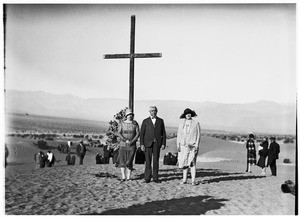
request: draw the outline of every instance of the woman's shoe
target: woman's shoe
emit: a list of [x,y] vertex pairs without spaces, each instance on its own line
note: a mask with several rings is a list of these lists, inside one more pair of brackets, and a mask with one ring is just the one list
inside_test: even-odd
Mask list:
[[180,182],[180,186],[181,185],[187,184],[187,181],[184,181]]

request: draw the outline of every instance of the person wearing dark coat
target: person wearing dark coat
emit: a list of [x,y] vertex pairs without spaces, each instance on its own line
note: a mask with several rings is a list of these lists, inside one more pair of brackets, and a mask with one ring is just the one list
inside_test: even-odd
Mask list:
[[102,164],[109,164],[109,160],[111,155],[110,148],[109,150],[107,145],[104,145],[103,149],[104,163]]
[[113,160],[113,165],[114,163],[117,168],[118,166],[118,161],[119,149],[115,149],[117,150],[113,150],[113,158],[112,156]]
[[260,157],[258,161],[257,165],[262,168],[262,173],[260,174],[265,175],[266,175],[266,159],[268,155],[268,140],[265,136],[263,139],[263,142],[260,144],[258,153]]
[[[158,111],[156,106],[151,106],[149,110],[150,115],[151,116],[143,120],[141,128],[140,136],[140,140],[141,148],[145,153],[145,159],[146,163],[144,177],[146,183],[149,183],[152,176],[154,182],[158,183],[160,182],[158,178],[159,165],[160,149],[165,149],[166,145],[166,134],[164,120],[156,116]],[[152,170],[151,161],[153,156],[153,172]]]
[[100,154],[98,152],[95,158],[96,162],[96,164],[102,164],[101,158],[102,159]]
[[249,139],[246,143],[247,155],[247,167],[246,172],[252,173],[251,172],[251,167],[252,165],[256,165],[256,151],[254,139],[254,135],[252,134],[249,135]]
[[47,158],[48,160],[47,155],[43,154],[45,153],[41,151],[40,167],[40,168],[44,168],[46,166],[47,160]]
[[70,165],[75,165],[76,158],[74,154],[71,158],[71,162]]
[[71,165],[71,158],[70,151],[66,157],[67,165]]
[[270,166],[271,171],[272,175],[273,176],[277,176],[277,173],[276,160],[279,158],[280,148],[279,144],[277,143],[275,137],[271,137],[270,139],[271,141],[268,153],[268,159],[267,166]]
[[76,150],[77,154],[78,155],[80,160],[79,163],[81,165],[83,165],[83,160],[86,153],[86,147],[83,142],[84,141],[80,141],[80,142],[77,146]]

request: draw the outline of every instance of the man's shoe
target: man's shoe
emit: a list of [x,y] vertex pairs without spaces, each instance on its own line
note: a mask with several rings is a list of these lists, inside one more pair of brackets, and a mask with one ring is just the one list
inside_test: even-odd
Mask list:
[[144,180],[145,183],[150,183],[150,180]]
[[155,183],[160,183],[162,182],[158,180],[154,180]]

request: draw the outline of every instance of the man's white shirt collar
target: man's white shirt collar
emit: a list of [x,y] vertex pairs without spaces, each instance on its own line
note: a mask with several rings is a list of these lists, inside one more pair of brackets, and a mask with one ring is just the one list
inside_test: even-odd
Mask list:
[[152,122],[154,125],[156,121],[156,117],[153,118],[150,116]]

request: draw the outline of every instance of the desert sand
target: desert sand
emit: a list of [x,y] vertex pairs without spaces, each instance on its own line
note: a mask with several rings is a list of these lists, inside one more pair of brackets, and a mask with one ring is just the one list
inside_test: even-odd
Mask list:
[[282,164],[282,158],[294,158],[294,145],[281,145],[282,155],[278,161],[278,177],[271,177],[269,167],[267,171],[267,176],[260,176],[261,169],[256,166],[253,167],[252,173],[245,173],[245,149],[243,145],[204,137],[202,139],[197,165],[197,178],[198,186],[191,186],[189,177],[187,185],[180,185],[183,173],[175,166],[166,166],[162,164],[163,155],[169,151],[174,151],[175,138],[168,141],[168,148],[161,152],[160,170],[159,174],[161,183],[143,183],[143,177],[144,165],[134,165],[133,181],[120,182],[120,171],[112,163],[107,165],[96,165],[94,158],[98,148],[90,148],[82,166],[78,165],[78,159],[75,166],[66,166],[65,155],[53,150],[59,162],[52,168],[34,169],[33,154],[39,150],[30,143],[24,143],[24,139],[14,137],[9,139],[10,155],[9,164],[6,169],[5,182],[5,213],[17,215],[77,215],[118,214],[131,215],[197,215],[201,214],[210,215],[292,215],[295,211],[295,195],[282,193],[280,186],[287,179],[295,180],[295,164]]

